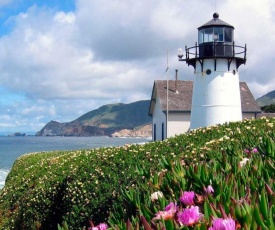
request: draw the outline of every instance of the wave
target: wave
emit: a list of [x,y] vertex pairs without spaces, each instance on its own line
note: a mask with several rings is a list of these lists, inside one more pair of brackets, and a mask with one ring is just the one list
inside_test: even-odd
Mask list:
[[6,178],[10,170],[6,169],[0,169],[0,189],[2,189],[4,187]]

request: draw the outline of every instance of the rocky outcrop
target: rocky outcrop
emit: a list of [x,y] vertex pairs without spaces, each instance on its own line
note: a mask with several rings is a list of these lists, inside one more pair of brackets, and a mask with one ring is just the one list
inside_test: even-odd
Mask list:
[[101,128],[93,126],[83,125],[77,122],[71,123],[73,122],[67,123],[62,123],[55,121],[51,121],[42,129],[38,132],[37,131],[36,136],[100,136],[123,137],[135,137],[150,138],[152,135],[151,125],[146,125],[140,128],[131,130],[129,129],[107,128]]
[[36,136],[110,136],[113,132],[117,131],[117,129],[111,128],[104,128],[88,125],[84,125],[79,122],[74,122],[62,123],[55,121],[51,121],[43,127],[40,131],[36,133]]
[[13,136],[17,137],[22,136],[27,136],[27,134],[25,133],[17,132],[15,133],[7,136]]
[[62,129],[64,125],[62,125],[62,123],[55,121],[51,121],[45,125],[41,130],[36,133],[36,136],[58,136],[62,133]]
[[151,125],[146,125],[138,129],[133,130],[125,129],[121,130],[116,132],[111,135],[113,137],[137,137],[148,138],[152,137],[152,130]]

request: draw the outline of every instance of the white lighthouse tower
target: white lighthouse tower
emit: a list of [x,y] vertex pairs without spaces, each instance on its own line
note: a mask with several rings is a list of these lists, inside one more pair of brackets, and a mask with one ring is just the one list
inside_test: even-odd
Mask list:
[[191,113],[191,120],[190,129],[194,129],[232,121],[237,121],[242,120],[242,116],[239,81],[238,69],[240,65],[246,63],[246,46],[243,47],[235,45],[234,40],[234,27],[219,19],[218,13],[213,13],[213,19],[198,28],[198,46],[197,44],[193,47],[185,48],[186,56],[184,59],[182,54],[179,52],[178,56],[180,61],[186,61],[187,64],[193,66],[195,70],[195,77],[193,89]]

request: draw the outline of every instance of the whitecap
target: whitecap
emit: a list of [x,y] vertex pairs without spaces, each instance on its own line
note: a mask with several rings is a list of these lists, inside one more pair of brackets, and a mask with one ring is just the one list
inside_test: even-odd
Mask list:
[[0,189],[2,189],[4,187],[6,178],[9,172],[9,170],[7,169],[0,169]]

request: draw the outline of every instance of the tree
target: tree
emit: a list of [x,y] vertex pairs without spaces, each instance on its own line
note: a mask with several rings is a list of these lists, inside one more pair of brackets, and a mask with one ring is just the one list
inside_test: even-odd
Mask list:
[[271,105],[266,105],[261,107],[261,110],[266,113],[275,113],[275,104],[269,104]]

